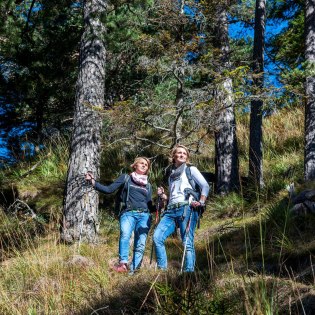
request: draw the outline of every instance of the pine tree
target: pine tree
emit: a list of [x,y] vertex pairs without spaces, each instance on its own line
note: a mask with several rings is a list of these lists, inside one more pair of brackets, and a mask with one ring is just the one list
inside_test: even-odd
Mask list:
[[[262,124],[263,112],[262,108],[263,104],[262,98],[256,95],[255,99],[251,101],[250,128],[249,160],[249,177],[251,182],[255,184],[259,188],[263,186],[263,145]],[[254,39],[253,58],[253,83],[256,90],[256,94],[259,94],[264,85],[264,42],[266,7],[266,0],[256,0],[255,17]]]
[[67,125],[62,123],[72,115],[73,111],[75,76],[77,72],[77,56],[79,37],[82,21],[82,7],[73,5],[73,1],[65,0],[44,0],[40,1],[22,1],[18,3],[14,1],[8,1],[0,4],[0,12],[3,22],[0,27],[1,44],[0,49],[2,83],[0,87],[0,92],[3,99],[3,104],[10,104],[17,114],[18,120],[8,122],[19,124],[27,121],[35,132],[29,139],[41,143],[43,136],[43,129],[52,127],[60,129]]
[[93,242],[96,240],[99,223],[98,218],[98,194],[92,189],[85,190],[83,177],[86,172],[90,171],[98,178],[100,171],[101,138],[102,121],[99,111],[103,106],[104,102],[106,49],[105,42],[105,27],[102,20],[107,11],[107,1],[93,0],[84,2],[84,32],[81,39],[79,73],[76,86],[76,91],[75,110],[73,122],[73,132],[71,144],[71,153],[69,161],[66,188],[64,202],[64,216],[62,233],[61,238],[65,241],[70,243],[76,241]]
[[[218,104],[219,112],[215,132],[215,150],[216,172],[216,189],[218,194],[226,194],[238,188],[239,184],[238,161],[238,153],[236,133],[236,125],[234,109],[233,92],[233,87],[231,77],[222,75],[221,81],[217,85],[215,89],[215,99]],[[226,6],[223,4],[218,4],[217,8],[216,39],[215,41],[220,53],[220,67],[219,67],[221,74],[230,67],[229,54],[230,56],[230,50],[228,34],[228,24]]]
[[311,180],[315,180],[315,0],[306,0],[305,13],[305,58],[307,65],[307,72],[305,86],[306,90],[305,117],[305,150],[304,173],[305,180],[309,181]]

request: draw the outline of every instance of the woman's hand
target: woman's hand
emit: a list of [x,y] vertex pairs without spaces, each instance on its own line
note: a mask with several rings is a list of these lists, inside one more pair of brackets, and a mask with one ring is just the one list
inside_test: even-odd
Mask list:
[[164,188],[162,187],[158,187],[157,191],[157,195],[163,200],[167,200],[167,197],[165,193],[164,192]]
[[201,196],[201,197],[199,201],[195,201],[191,202],[190,206],[191,205],[194,208],[198,207],[202,206],[200,207],[205,207],[206,196],[202,195]]
[[190,205],[194,208],[196,208],[202,205],[201,204],[199,201],[192,201]]
[[92,173],[91,172],[87,172],[85,176],[85,180],[90,182],[93,187],[95,186],[95,179]]

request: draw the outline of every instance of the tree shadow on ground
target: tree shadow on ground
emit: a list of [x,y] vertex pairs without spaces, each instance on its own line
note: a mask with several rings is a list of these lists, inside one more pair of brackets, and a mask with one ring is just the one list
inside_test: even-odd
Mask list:
[[203,272],[208,272],[215,277],[217,271],[226,272],[242,280],[245,276],[254,279],[253,283],[259,279],[265,279],[270,277],[277,282],[291,283],[292,288],[286,291],[292,298],[290,302],[288,298],[281,306],[282,314],[315,314],[315,293],[313,289],[315,281],[315,238],[314,233],[315,217],[312,213],[300,216],[294,216],[290,213],[288,200],[285,198],[269,209],[260,220],[252,220],[240,227],[223,229],[218,229],[219,233],[204,234],[201,242],[197,248],[197,269]]
[[299,272],[303,271],[307,268],[312,266],[315,261],[315,237],[314,233],[315,217],[312,213],[301,216],[293,216],[289,209],[288,200],[285,198],[273,206],[259,219],[255,220],[249,220],[244,225],[233,227],[233,223],[229,226],[216,229],[213,233],[203,233],[201,246],[197,246],[197,260],[198,268],[205,270],[209,265],[228,264],[233,261],[237,271],[239,266],[239,272],[245,272],[249,269],[259,273],[288,276],[288,271]]
[[[239,299],[239,294],[234,294],[216,295],[212,286],[212,280],[208,274],[192,273],[180,273],[174,270],[170,270],[167,272],[161,272],[151,273],[149,278],[145,271],[130,279],[123,282],[115,289],[115,293],[110,295],[105,295],[97,301],[91,301],[89,309],[84,309],[77,313],[79,315],[106,314],[134,314],[138,315],[147,314],[161,314],[165,315],[182,314],[202,314],[233,315],[238,314],[236,311],[236,299]],[[240,315],[244,311],[241,306],[237,306],[238,310],[242,309]]]
[[137,276],[120,275],[122,277],[126,277],[110,294],[105,292],[102,297],[97,300],[93,299],[89,302],[90,307],[86,309],[83,309],[76,313],[78,315],[87,315],[96,314],[100,315],[143,314],[149,314],[154,313],[150,306],[150,301],[144,306],[142,306],[143,301],[148,300],[148,301],[152,300],[152,293],[149,293],[151,284],[149,280],[144,280]]

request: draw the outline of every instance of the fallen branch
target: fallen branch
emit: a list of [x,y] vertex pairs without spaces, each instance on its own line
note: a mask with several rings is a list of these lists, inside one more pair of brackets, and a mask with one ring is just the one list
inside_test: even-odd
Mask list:
[[[12,214],[17,214],[17,212],[23,209],[24,206],[27,210],[26,214],[31,215],[29,216],[33,219],[37,218],[37,216],[35,212],[30,208],[28,204],[23,201],[19,199],[17,199],[8,207],[7,211],[10,212],[13,207],[14,211],[12,211]],[[22,205],[22,207],[20,206]]]
[[156,277],[151,286],[150,287],[149,291],[148,291],[146,296],[139,310],[140,311],[142,309],[146,302],[150,293],[158,279],[160,275],[160,272]]
[[51,152],[48,153],[48,154],[34,165],[27,171],[21,175],[21,177],[25,177],[29,175],[32,172],[42,163],[51,155]]

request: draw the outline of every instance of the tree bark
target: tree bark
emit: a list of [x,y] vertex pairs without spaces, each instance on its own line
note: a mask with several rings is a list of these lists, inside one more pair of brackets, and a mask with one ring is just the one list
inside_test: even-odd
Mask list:
[[[232,81],[230,77],[225,77],[222,82],[218,86],[215,92],[215,98],[219,108],[219,114],[215,134],[215,153],[216,175],[216,192],[219,194],[225,194],[238,189],[239,185],[238,151],[236,132],[236,125],[234,109],[233,90]],[[221,53],[221,58],[220,63],[221,67],[220,72],[222,73],[223,70],[229,68],[229,57],[230,51],[228,35],[228,25],[226,9],[222,6],[218,6],[218,20],[216,34],[217,32],[218,47]]]
[[305,84],[306,90],[305,115],[305,138],[304,161],[304,177],[306,181],[315,180],[315,0],[306,0],[305,11],[305,58],[307,65],[307,75]]
[[[250,124],[250,132],[249,155],[249,181],[257,186],[256,187],[260,188],[264,185],[263,178],[263,146],[262,123],[262,112],[263,102],[261,98],[258,97],[251,101]],[[264,67],[264,44],[265,30],[266,0],[256,0],[255,19],[254,39],[253,60],[253,87],[260,92],[264,85],[264,79],[263,75]]]
[[180,142],[182,135],[182,127],[183,119],[182,117],[184,109],[184,101],[183,80],[183,72],[184,72],[182,68],[179,68],[177,72],[176,78],[177,82],[177,87],[175,105],[175,118],[173,128],[173,140],[172,147],[173,147]]
[[94,190],[86,186],[84,180],[84,175],[87,171],[91,171],[97,178],[99,175],[101,144],[101,134],[102,122],[101,117],[97,109],[102,109],[104,102],[105,76],[106,48],[105,45],[105,27],[101,20],[102,16],[106,13],[107,5],[107,0],[88,0],[84,2],[84,32],[81,38],[79,72],[76,87],[75,109],[73,123],[73,130],[67,180],[64,201],[64,208],[63,227],[61,235],[61,239],[71,243],[76,241],[89,242],[93,242],[96,240],[99,223],[98,218],[98,204],[99,200],[98,195]]

